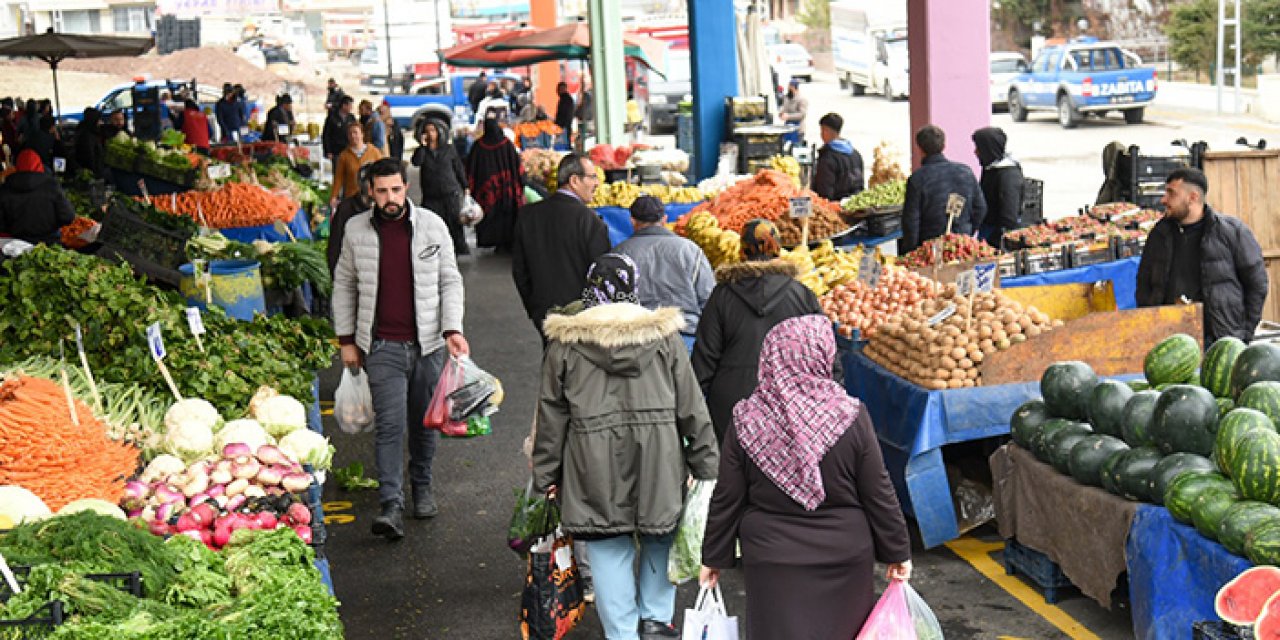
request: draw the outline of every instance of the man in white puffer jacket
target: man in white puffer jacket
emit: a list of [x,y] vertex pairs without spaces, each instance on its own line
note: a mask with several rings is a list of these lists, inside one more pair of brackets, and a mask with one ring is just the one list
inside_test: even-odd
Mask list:
[[448,230],[440,217],[409,202],[401,161],[386,159],[373,163],[367,172],[374,208],[349,220],[334,275],[333,316],[344,366],[355,369],[363,365],[367,372],[375,411],[376,441],[375,455],[382,511],[372,524],[373,533],[394,540],[402,539],[404,440],[407,429],[414,518],[432,518],[439,512],[431,492],[431,468],[438,434],[421,426],[447,355],[458,357],[470,353],[463,333],[464,291]]

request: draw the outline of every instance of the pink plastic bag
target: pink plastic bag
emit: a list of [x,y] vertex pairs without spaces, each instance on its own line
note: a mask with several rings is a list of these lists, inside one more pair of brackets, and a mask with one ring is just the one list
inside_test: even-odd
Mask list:
[[463,384],[463,375],[460,363],[454,357],[449,357],[445,363],[434,391],[423,421],[424,428],[441,430],[443,435],[457,437],[466,435],[467,426],[465,421],[454,421],[450,419],[451,407],[449,395]]
[[914,621],[908,606],[904,588],[904,583],[898,580],[891,580],[888,586],[857,636],[856,640],[917,640]]

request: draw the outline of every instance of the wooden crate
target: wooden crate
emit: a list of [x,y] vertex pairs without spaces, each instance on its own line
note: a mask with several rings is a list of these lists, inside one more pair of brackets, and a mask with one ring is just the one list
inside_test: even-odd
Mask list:
[[1216,211],[1238,217],[1250,228],[1262,249],[1270,282],[1268,295],[1263,314],[1263,320],[1280,321],[1280,150],[1259,150],[1206,152],[1203,165],[1210,189],[1207,200]]

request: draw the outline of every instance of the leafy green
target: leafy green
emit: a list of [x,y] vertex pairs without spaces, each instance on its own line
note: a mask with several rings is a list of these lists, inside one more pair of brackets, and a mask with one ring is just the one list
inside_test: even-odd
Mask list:
[[364,477],[364,469],[363,464],[357,461],[352,463],[348,466],[334,469],[333,474],[334,479],[343,490],[348,491],[377,488],[379,485],[378,480]]
[[247,243],[227,239],[220,234],[215,233],[188,242],[187,251],[192,259],[243,259],[259,261],[264,287],[287,291],[293,290],[309,280],[320,294],[327,296],[332,293],[332,283],[325,252],[325,244],[302,240],[294,242],[273,243],[262,241]]

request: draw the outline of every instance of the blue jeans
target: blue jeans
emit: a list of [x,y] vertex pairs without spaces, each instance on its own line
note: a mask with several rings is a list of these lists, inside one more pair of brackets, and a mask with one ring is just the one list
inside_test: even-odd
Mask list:
[[375,340],[365,360],[375,415],[375,458],[379,483],[379,499],[382,504],[393,502],[403,506],[404,441],[407,430],[409,443],[410,479],[414,488],[428,488],[432,482],[431,467],[437,443],[438,432],[423,427],[423,419],[444,365],[446,349],[441,348],[423,357],[417,343]]
[[586,541],[589,554],[596,597],[595,603],[607,640],[639,640],[638,627],[642,619],[670,623],[674,613],[676,587],[667,578],[668,557],[674,536],[669,534],[663,536],[625,535]]

